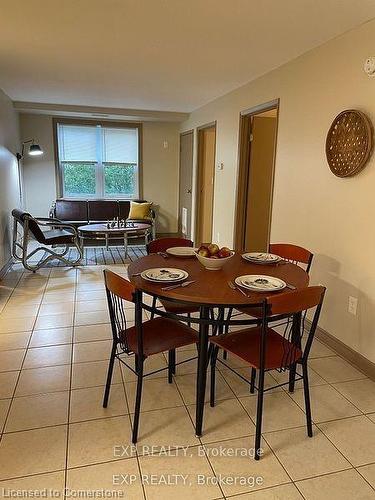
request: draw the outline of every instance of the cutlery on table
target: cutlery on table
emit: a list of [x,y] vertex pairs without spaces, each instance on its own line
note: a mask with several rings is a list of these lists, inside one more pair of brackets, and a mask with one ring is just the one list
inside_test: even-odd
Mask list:
[[288,288],[292,290],[297,290],[297,287],[291,284],[287,283],[286,284],[286,288]]
[[157,251],[157,255],[159,255],[166,259],[170,256],[165,252],[160,252],[162,251],[158,252]]
[[231,289],[236,290],[240,292],[246,297],[248,298],[249,297],[246,292],[245,292],[233,282],[232,281],[228,281],[228,285]]
[[133,277],[140,276],[141,274],[141,272],[136,272],[138,273],[134,273],[130,276]]
[[173,285],[161,288],[161,290],[165,291],[172,290],[176,288],[183,287],[185,287],[195,282],[196,281],[191,280],[189,281],[185,281],[185,282]]

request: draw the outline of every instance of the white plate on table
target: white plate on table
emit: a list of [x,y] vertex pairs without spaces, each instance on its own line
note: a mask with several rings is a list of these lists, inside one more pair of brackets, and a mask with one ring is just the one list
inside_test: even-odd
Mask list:
[[245,276],[240,276],[235,279],[235,283],[238,285],[253,291],[264,292],[269,292],[280,291],[286,287],[286,283],[282,280],[278,278],[273,277],[264,275],[243,275]]
[[248,253],[242,254],[242,257],[246,260],[253,263],[264,264],[274,264],[278,263],[281,259],[281,257],[275,254],[263,252],[252,252]]
[[162,283],[165,282],[178,282],[182,281],[188,277],[188,273],[185,271],[180,269],[163,267],[164,268],[153,268],[145,270],[141,273],[141,277],[149,281]]
[[195,256],[195,253],[197,249],[192,247],[171,247],[166,250],[166,253],[173,256],[180,257],[190,257]]

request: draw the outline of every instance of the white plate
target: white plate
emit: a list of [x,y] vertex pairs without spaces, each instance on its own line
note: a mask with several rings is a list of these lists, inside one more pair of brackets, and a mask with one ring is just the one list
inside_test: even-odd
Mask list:
[[269,253],[253,252],[249,253],[241,254],[244,259],[249,261],[253,263],[266,264],[274,264],[280,261],[281,257],[277,255]]
[[185,271],[180,269],[163,267],[164,268],[154,268],[146,270],[141,273],[141,277],[149,281],[156,282],[178,282],[183,280],[188,277],[188,273]]
[[166,250],[167,253],[173,256],[182,257],[188,257],[195,256],[195,254],[196,248],[190,247],[171,247]]
[[235,283],[240,286],[244,287],[253,291],[266,292],[270,292],[282,290],[286,287],[286,283],[282,280],[274,277],[263,275],[243,275],[245,276],[240,276],[235,279]]

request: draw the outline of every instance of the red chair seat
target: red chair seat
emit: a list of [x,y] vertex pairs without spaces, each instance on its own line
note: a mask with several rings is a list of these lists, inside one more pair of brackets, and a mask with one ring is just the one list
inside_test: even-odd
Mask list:
[[[145,356],[155,354],[198,342],[198,335],[196,331],[182,323],[166,318],[159,317],[143,323],[143,352]],[[136,354],[138,353],[138,344],[136,327],[134,326],[126,330],[126,336],[129,348]],[[125,339],[125,331],[120,332],[120,338]]]
[[159,300],[167,312],[178,314],[191,313],[199,311],[199,307],[182,303],[160,299]]
[[[237,356],[254,368],[259,369],[261,331],[261,327],[257,327],[238,331],[225,335],[220,335],[216,337],[212,337],[210,341],[225,350]],[[265,369],[269,370],[283,367],[287,359],[287,366],[298,360],[302,357],[302,351],[296,347],[290,342],[271,328],[267,328],[267,335],[265,361]]]

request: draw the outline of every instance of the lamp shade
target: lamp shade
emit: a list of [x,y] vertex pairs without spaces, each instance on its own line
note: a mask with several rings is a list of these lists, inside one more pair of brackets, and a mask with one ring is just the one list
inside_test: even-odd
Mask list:
[[44,154],[41,148],[38,144],[32,144],[30,146],[28,154],[31,156],[36,156]]

